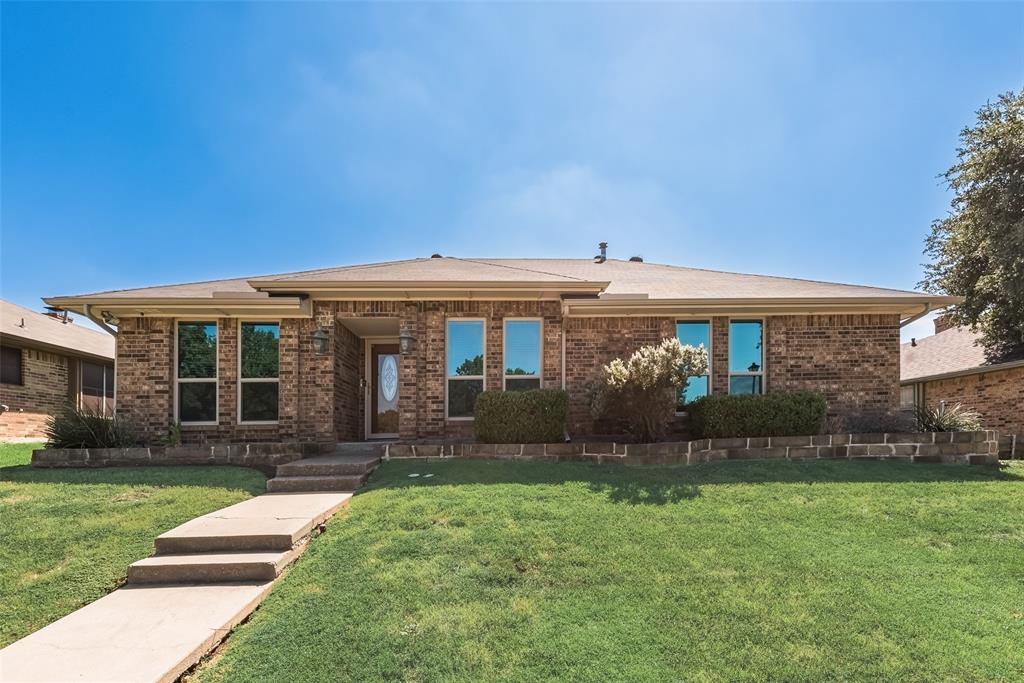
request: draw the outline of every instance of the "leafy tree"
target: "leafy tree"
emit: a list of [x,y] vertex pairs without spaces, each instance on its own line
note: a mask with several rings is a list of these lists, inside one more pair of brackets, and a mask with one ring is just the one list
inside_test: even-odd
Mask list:
[[204,323],[180,323],[178,338],[178,376],[184,378],[212,378],[216,376],[216,325]]
[[483,355],[481,354],[471,359],[466,359],[456,370],[456,375],[461,376],[480,376],[484,374],[483,363]]
[[276,326],[252,324],[241,325],[242,373],[242,378],[272,378],[278,376],[279,360],[279,340]]
[[954,195],[949,216],[934,222],[924,252],[932,258],[921,284],[927,291],[965,297],[964,303],[950,308],[949,314],[953,323],[978,329],[988,357],[994,361],[1024,353],[1024,91],[1017,93],[1009,92],[978,110],[976,125],[961,130],[958,162],[942,175]]

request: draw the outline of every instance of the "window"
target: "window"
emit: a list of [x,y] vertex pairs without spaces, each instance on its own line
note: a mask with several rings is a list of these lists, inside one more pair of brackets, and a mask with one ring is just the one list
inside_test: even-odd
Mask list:
[[80,365],[80,408],[95,415],[104,416],[112,416],[114,407],[114,367],[83,361]]
[[681,392],[678,405],[680,409],[697,399],[708,395],[710,391],[710,364],[711,360],[710,321],[681,321],[676,324],[677,337],[681,344],[696,347],[702,346],[708,354],[708,373],[703,375],[689,377],[685,393]]
[[244,422],[274,422],[278,421],[279,395],[279,348],[280,328],[279,323],[262,323],[240,322],[239,421]]
[[901,410],[914,410],[917,405],[917,384],[911,384],[907,385],[901,386],[900,394]]
[[23,385],[22,366],[22,354],[21,349],[10,347],[0,347],[0,383],[15,385]]
[[537,389],[541,388],[542,364],[542,324],[541,320],[509,319],[504,322],[504,389],[511,391]]
[[448,320],[446,329],[447,351],[447,418],[472,418],[476,398],[484,389],[484,320]]
[[729,394],[763,394],[763,322],[759,320],[730,320],[729,341]]
[[217,424],[217,324],[213,322],[179,322],[177,326],[177,359],[176,366],[177,388],[176,417],[184,424]]

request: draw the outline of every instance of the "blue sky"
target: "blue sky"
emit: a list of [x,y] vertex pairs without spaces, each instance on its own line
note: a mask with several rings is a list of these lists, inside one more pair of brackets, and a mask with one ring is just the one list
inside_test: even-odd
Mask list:
[[43,296],[430,255],[590,257],[600,239],[610,241],[610,255],[718,269],[910,288],[920,279],[921,248],[931,220],[945,214],[949,197],[935,177],[953,161],[958,132],[986,100],[1024,81],[1024,4],[505,4],[2,4],[1,297],[35,307]]

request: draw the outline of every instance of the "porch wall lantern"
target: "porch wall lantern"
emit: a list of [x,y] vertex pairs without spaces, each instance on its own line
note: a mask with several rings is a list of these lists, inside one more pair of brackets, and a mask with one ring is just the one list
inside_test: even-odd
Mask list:
[[329,349],[330,336],[327,331],[322,328],[318,328],[311,334],[313,348],[316,355],[321,356],[328,355]]
[[410,354],[416,350],[416,338],[411,330],[407,327],[403,327],[400,332],[399,339],[400,354]]

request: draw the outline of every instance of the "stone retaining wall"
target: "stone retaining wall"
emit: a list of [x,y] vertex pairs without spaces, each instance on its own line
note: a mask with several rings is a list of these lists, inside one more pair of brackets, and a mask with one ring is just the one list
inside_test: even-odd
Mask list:
[[994,465],[998,463],[998,443],[995,431],[980,432],[940,433],[843,434],[787,437],[734,438],[640,444],[609,442],[584,442],[533,444],[486,444],[451,442],[427,443],[390,443],[385,446],[385,458],[435,458],[458,457],[486,459],[543,459],[547,460],[627,464],[671,464],[688,465],[718,460],[781,459],[833,459],[840,458],[902,460],[916,462]]
[[264,443],[209,445],[205,446],[193,445],[169,447],[104,448],[96,449],[42,449],[33,451],[32,466],[42,468],[190,465],[234,465],[254,468],[269,476],[274,476],[277,466],[302,458],[333,451],[333,446],[306,442],[296,443]]

